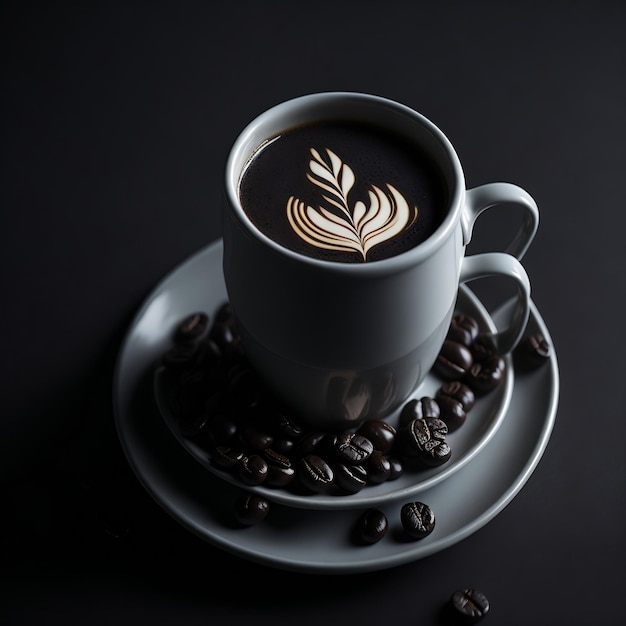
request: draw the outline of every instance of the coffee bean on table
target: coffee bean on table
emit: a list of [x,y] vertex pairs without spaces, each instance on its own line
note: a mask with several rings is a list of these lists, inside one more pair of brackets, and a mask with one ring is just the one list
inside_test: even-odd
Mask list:
[[234,511],[235,519],[241,524],[245,526],[251,526],[257,524],[266,518],[270,509],[270,503],[266,498],[250,493],[244,492],[239,495],[236,501]]
[[381,540],[386,534],[388,530],[388,520],[384,513],[378,509],[374,508],[370,508],[363,513],[357,521],[353,529],[353,538],[358,543],[367,545],[371,545]]
[[406,534],[413,539],[420,539],[425,537],[433,531],[435,526],[435,517],[433,511],[427,504],[420,502],[411,502],[403,505],[400,514],[402,526]]
[[443,378],[447,380],[454,380],[462,378],[472,365],[473,361],[473,357],[470,348],[461,343],[455,341],[445,340],[441,349],[433,366],[433,370]]
[[489,612],[489,602],[485,594],[478,590],[471,588],[458,590],[453,593],[448,604],[450,614],[461,622],[466,623],[476,623],[484,617]]

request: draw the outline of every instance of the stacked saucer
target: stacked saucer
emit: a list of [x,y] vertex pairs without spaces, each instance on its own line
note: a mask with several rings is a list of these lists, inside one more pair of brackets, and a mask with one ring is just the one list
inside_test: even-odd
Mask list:
[[[191,312],[205,311],[211,316],[227,299],[221,271],[222,247],[219,241],[189,259],[161,282],[134,320],[121,351],[115,378],[116,424],[127,458],[145,487],[163,507],[181,523],[208,542],[239,556],[286,569],[338,573],[379,569],[414,560],[457,542],[487,522],[510,500],[528,478],[546,446],[555,415],[558,392],[558,373],[554,356],[545,369],[522,379],[516,377],[511,359],[507,357],[506,377],[494,392],[478,399],[462,426],[446,436],[453,454],[445,464],[425,469],[406,471],[394,480],[367,486],[354,494],[304,493],[294,490],[246,484],[236,476],[213,463],[209,451],[181,433],[177,419],[166,403],[161,370],[156,365],[172,341],[172,329]],[[392,525],[398,524],[398,511],[403,504],[419,499],[433,508],[438,523],[430,536],[408,545],[393,538],[394,532],[373,546],[358,547],[349,542],[350,530],[360,511],[375,507],[383,510]],[[230,508],[242,489],[269,499],[272,511],[262,524],[249,528],[236,528],[228,523]],[[495,324],[478,299],[467,288],[460,288],[457,311],[476,318],[483,330],[495,331]],[[443,380],[431,373],[415,393],[413,398],[433,397]],[[533,305],[529,328],[538,328],[547,336],[547,330]],[[391,425],[397,426],[398,412],[386,418]],[[530,409],[532,417],[519,417]]]

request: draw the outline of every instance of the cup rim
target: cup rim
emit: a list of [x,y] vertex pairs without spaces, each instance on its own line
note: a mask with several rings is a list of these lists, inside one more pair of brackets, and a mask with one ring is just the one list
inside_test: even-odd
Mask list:
[[[427,117],[406,105],[382,96],[360,92],[346,91],[327,91],[302,95],[286,100],[267,109],[247,124],[234,141],[228,154],[225,171],[226,210],[235,217],[238,225],[256,241],[275,253],[292,261],[302,263],[313,267],[356,275],[399,271],[417,264],[432,256],[437,249],[447,240],[460,221],[465,190],[465,176],[458,156],[448,137]],[[448,211],[441,223],[430,236],[409,250],[387,258],[359,263],[348,263],[315,258],[292,250],[276,242],[256,227],[246,214],[239,200],[238,187],[241,173],[237,166],[239,155],[257,130],[275,117],[301,106],[327,105],[338,100],[345,102],[353,101],[356,105],[373,104],[393,109],[398,113],[419,123],[435,140],[447,159],[452,175],[446,177],[449,188]],[[246,163],[254,152],[246,151]],[[257,143],[255,150],[263,144]]]

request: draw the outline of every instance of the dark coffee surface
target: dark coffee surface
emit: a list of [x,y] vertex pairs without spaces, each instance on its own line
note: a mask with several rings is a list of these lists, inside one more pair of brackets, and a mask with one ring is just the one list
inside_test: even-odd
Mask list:
[[240,182],[239,196],[244,210],[256,227],[279,244],[302,254],[325,260],[351,263],[384,259],[409,250],[428,238],[442,222],[446,208],[446,194],[442,175],[431,161],[417,147],[399,136],[371,125],[346,121],[324,121],[296,127],[271,140],[259,150],[246,167]]

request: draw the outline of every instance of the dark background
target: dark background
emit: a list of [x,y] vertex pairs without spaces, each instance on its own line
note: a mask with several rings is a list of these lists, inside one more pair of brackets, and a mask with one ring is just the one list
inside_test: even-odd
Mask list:
[[[1,368],[0,453],[2,521],[0,620],[4,624],[271,624],[280,623],[431,624],[450,593],[459,586],[476,586],[491,598],[490,624],[622,624],[626,557],[624,367],[624,179],[626,167],[626,3],[616,2],[453,2],[255,2],[239,0],[227,4],[203,2],[4,2],[2,14],[0,298]],[[263,109],[295,95],[326,90],[361,90],[395,99],[427,115],[451,138],[465,168],[468,187],[501,179],[521,185],[534,196],[542,212],[538,234],[524,261],[533,285],[533,297],[553,337],[561,371],[561,398],[554,432],[543,459],[522,491],[500,515],[464,541],[434,556],[387,571],[337,577],[291,574],[234,558],[190,535],[157,506],[135,481],[115,439],[111,401],[112,370],[125,332],[138,308],[165,273],[220,236],[221,183],[225,157],[238,131]],[[503,227],[485,217],[480,229],[488,239]]]

